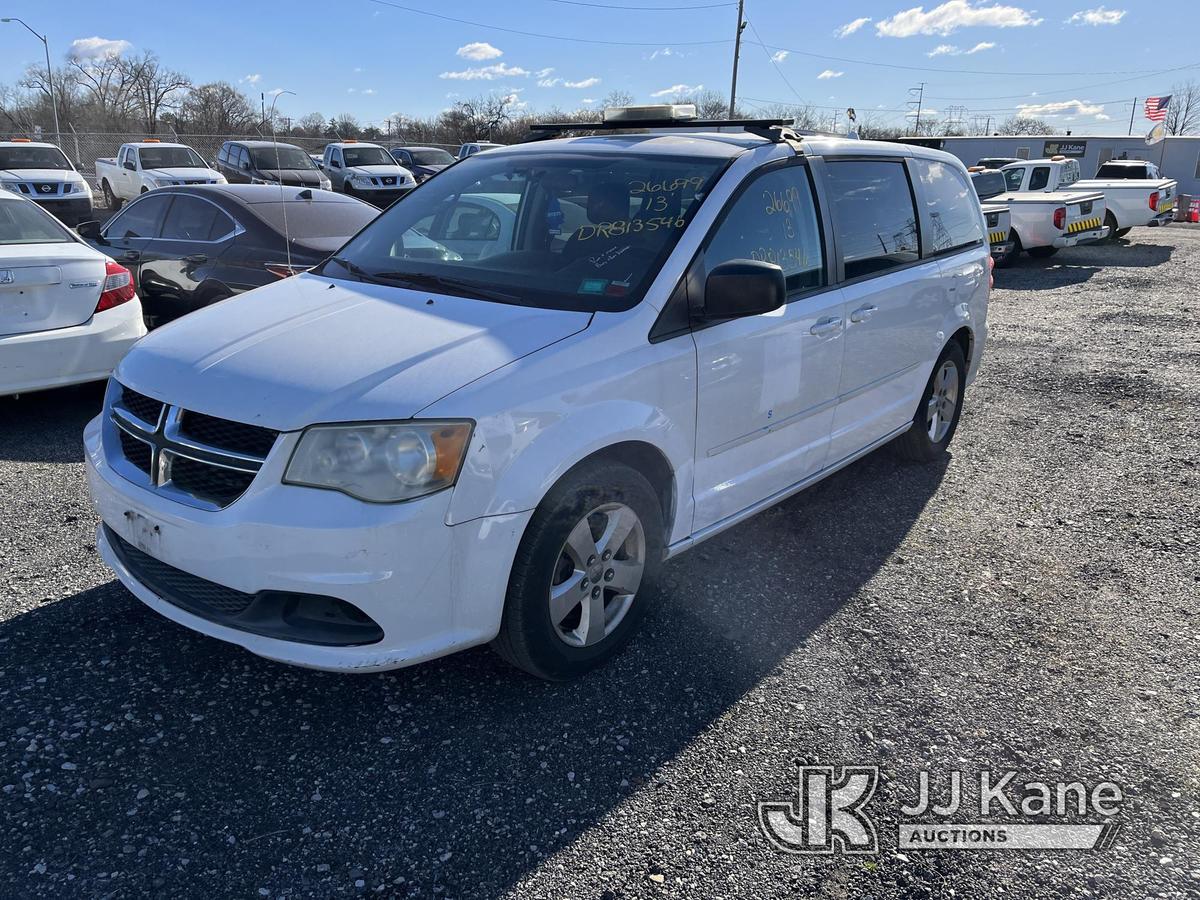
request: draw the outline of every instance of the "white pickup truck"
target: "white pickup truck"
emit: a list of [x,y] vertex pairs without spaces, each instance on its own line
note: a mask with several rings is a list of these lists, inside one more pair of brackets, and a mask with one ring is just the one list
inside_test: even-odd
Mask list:
[[216,171],[193,149],[186,145],[149,139],[145,141],[123,144],[116,158],[96,159],[96,176],[107,206],[112,210],[118,209],[125,201],[135,199],[141,194],[158,187],[198,184],[226,184],[226,179]]
[[1052,256],[1060,249],[1105,239],[1110,231],[1103,223],[1106,212],[1104,195],[1099,192],[1077,191],[1060,191],[1052,192],[1011,190],[1006,171],[971,167],[969,171],[977,194],[987,210],[988,206],[1007,206],[1011,221],[1010,239],[1012,243],[1008,256],[1002,261],[997,258],[997,265],[1008,265],[1023,249],[1036,259]]
[[1078,160],[1062,157],[1053,157],[1049,159],[1025,161],[1004,166],[1002,170],[1011,191],[1052,192],[1067,189],[1074,191],[1101,191],[1104,195],[1106,208],[1104,222],[1113,238],[1124,236],[1131,228],[1141,226],[1160,226],[1172,221],[1177,192],[1177,181],[1159,178],[1100,177],[1081,181]]

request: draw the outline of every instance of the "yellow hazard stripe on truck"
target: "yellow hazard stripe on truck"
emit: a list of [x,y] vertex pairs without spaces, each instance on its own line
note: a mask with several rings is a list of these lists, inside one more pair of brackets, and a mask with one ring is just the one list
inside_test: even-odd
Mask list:
[[1007,240],[1008,232],[1004,230],[993,232],[989,233],[989,242],[993,244],[1001,243]]
[[1160,203],[1157,208],[1157,212],[1162,213],[1167,212],[1174,209],[1176,205],[1176,199],[1171,199]]
[[1102,221],[1100,217],[1094,217],[1088,219],[1079,221],[1069,224],[1066,230],[1070,234],[1097,229],[1101,227]]

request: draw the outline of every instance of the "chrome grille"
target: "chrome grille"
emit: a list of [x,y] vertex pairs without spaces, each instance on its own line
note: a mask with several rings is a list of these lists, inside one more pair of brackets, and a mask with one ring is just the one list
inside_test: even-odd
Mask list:
[[261,468],[278,435],[276,431],[190,411],[155,400],[121,385],[109,409],[109,417],[116,430],[119,456],[114,452],[114,468],[129,480],[189,505],[205,509],[221,509],[232,503],[246,491]]

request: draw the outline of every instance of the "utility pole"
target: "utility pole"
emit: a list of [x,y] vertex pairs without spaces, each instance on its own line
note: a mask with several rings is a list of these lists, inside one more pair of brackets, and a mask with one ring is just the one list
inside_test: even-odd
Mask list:
[[1129,128],[1128,132],[1128,136],[1132,136],[1132,131],[1137,105],[1137,98],[1135,97],[1133,101],[1131,112]]
[[735,37],[735,43],[733,61],[732,79],[728,118],[733,119],[735,115],[735,108],[740,47],[742,33],[746,26],[744,19],[744,0],[738,0],[738,19]]
[[926,82],[922,82],[917,86],[909,89],[909,97],[916,96],[916,101],[910,100],[908,104],[911,108],[915,105],[915,117],[913,135],[919,135],[921,113],[923,102],[923,93]]
[[56,133],[56,140],[61,142],[61,133],[58,116],[57,103],[55,97],[54,84],[47,37],[40,34],[20,18],[14,17],[0,18],[0,22],[8,23],[13,22],[19,23],[43,43],[47,68],[47,81]]

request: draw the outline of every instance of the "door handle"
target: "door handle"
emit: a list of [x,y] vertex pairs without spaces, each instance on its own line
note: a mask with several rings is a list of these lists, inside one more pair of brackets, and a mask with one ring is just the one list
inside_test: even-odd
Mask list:
[[126,261],[137,261],[140,257],[140,252],[132,250],[128,250],[123,253],[121,258]]
[[876,306],[867,304],[851,312],[850,319],[851,323],[860,323],[869,319],[877,310]]
[[842,326],[842,321],[841,317],[829,317],[818,322],[811,326],[810,333],[815,336],[823,336],[840,330]]
[[201,264],[208,261],[207,255],[203,254],[194,254],[183,257],[183,260],[188,263],[197,264]]

